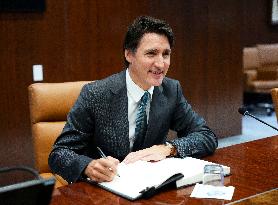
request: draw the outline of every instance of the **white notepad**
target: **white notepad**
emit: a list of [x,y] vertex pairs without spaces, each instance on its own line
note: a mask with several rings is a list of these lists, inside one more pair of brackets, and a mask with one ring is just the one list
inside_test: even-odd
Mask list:
[[[182,177],[179,175],[181,179],[175,180],[177,188],[197,183],[202,181],[203,169],[206,164],[213,164],[213,163],[206,161],[190,157],[184,158],[167,158],[163,160],[156,162],[137,161],[137,162],[130,164],[120,163],[118,167],[118,173],[121,177],[115,176],[114,180],[110,182],[106,182],[98,183],[97,185],[109,191],[119,195],[130,200],[134,200],[140,198],[145,190],[152,187],[154,190],[157,188],[167,180],[173,176],[176,176],[176,174],[181,174],[185,177]],[[226,175],[230,174],[230,168],[226,166],[223,166],[225,176]]]

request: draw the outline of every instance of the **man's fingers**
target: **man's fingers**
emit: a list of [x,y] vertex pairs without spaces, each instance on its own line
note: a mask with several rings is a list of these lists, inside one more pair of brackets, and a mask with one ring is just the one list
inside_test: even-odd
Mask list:
[[108,158],[101,158],[99,159],[93,160],[93,161],[89,163],[85,170],[85,174],[91,179],[98,182],[108,181],[112,181],[115,175],[116,175],[118,160],[114,159],[115,160],[112,160]]
[[90,173],[89,179],[90,178],[92,180],[93,180],[97,182],[111,181],[113,180],[113,176],[111,175],[112,176],[108,176],[104,174],[103,173],[96,170],[92,170]]
[[109,176],[113,175],[113,176],[115,175],[117,170],[118,160],[112,160],[112,159],[108,157],[109,158],[103,158],[99,159],[99,163],[97,165],[96,163],[96,168],[100,170],[100,172],[101,172],[106,175]]
[[126,163],[126,164],[135,162],[142,159],[143,158],[149,156],[147,155],[151,155],[147,152],[145,151],[147,150],[139,150],[141,151],[133,152],[131,153],[127,155],[127,156],[124,160],[123,162]]
[[129,153],[126,157],[123,162],[126,163],[126,164],[135,162],[139,160],[150,161],[158,161],[166,158],[167,156],[165,153],[165,146],[163,145],[155,145],[151,147],[141,150],[134,152]]
[[108,156],[107,159],[112,162],[116,165],[117,165],[121,162],[119,160],[110,156]]

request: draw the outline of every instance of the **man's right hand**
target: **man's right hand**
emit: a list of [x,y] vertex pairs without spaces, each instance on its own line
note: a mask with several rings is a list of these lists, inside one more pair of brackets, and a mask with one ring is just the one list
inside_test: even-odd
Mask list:
[[96,181],[97,182],[112,181],[115,176],[117,173],[117,167],[119,163],[119,160],[109,156],[107,158],[103,158],[92,160],[87,166],[84,171],[84,174],[92,180]]

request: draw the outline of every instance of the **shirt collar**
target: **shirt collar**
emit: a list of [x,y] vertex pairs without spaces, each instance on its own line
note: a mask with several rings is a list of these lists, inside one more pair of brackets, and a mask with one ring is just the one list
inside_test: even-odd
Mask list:
[[[134,82],[131,78],[129,72],[128,68],[126,71],[126,80],[127,90],[129,94],[133,99],[134,101],[138,103],[143,95],[144,95],[145,91],[145,90],[142,89],[135,83]],[[154,86],[152,86],[147,90],[150,94],[151,98],[152,98],[153,90],[154,90]]]

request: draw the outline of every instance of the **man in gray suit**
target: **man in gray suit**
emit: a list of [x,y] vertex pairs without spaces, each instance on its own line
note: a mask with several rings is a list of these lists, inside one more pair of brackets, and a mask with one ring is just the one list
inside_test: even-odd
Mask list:
[[[179,81],[165,77],[170,65],[170,57],[174,39],[172,30],[166,22],[150,17],[143,16],[138,18],[129,26],[124,43],[124,52],[126,69],[105,79],[93,82],[84,86],[75,104],[68,115],[67,122],[61,135],[57,138],[49,157],[49,164],[52,170],[71,183],[87,177],[97,182],[111,181],[117,173],[117,166],[119,162],[132,163],[138,160],[157,161],[170,157],[184,157],[188,156],[201,157],[213,153],[217,146],[217,139],[215,135],[206,125],[204,119],[194,112],[189,104],[185,99]],[[170,128],[177,132],[177,138],[167,142],[167,135]],[[100,156],[97,147],[101,148],[108,157],[104,158]]]

